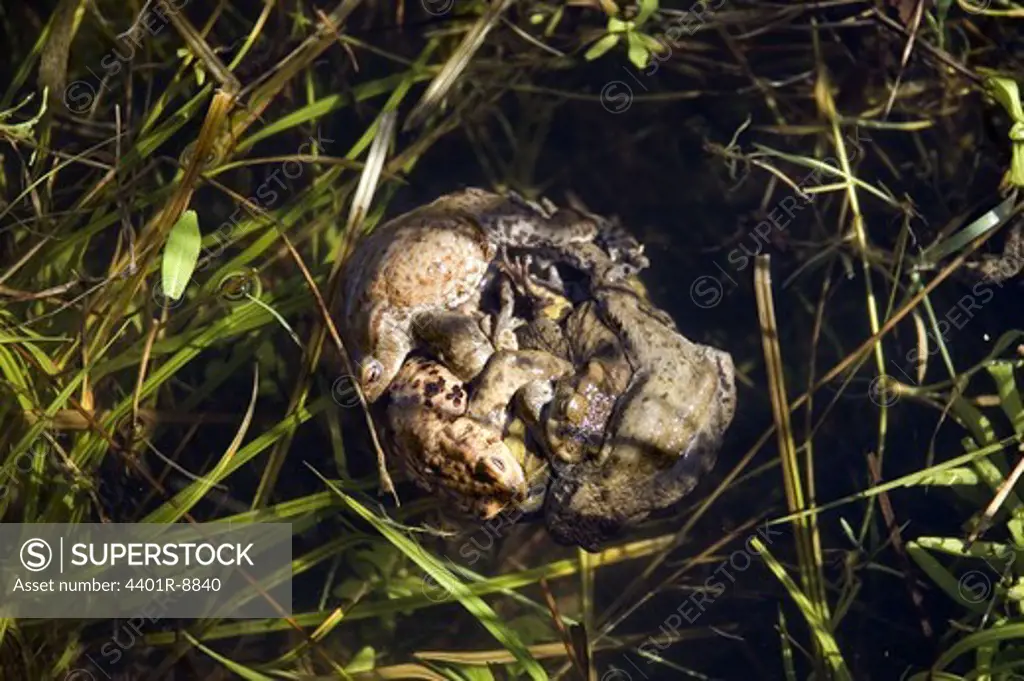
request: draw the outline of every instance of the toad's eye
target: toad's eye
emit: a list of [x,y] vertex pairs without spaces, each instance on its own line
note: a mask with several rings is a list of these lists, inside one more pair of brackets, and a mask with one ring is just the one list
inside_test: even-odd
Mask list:
[[363,386],[368,386],[377,382],[381,377],[383,373],[383,367],[379,360],[370,358],[362,363],[360,374],[360,381]]

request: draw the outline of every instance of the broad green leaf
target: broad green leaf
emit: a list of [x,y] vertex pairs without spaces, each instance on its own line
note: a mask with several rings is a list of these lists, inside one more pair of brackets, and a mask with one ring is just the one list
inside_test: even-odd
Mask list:
[[375,667],[376,654],[374,648],[370,646],[365,646],[359,650],[345,668],[345,672],[353,673],[368,672],[372,671]]
[[178,300],[184,292],[198,261],[202,239],[196,212],[192,210],[186,210],[174,225],[168,237],[164,250],[162,264],[162,280],[163,294],[173,300]]
[[987,88],[994,98],[1000,103],[1015,122],[1024,123],[1024,108],[1022,108],[1018,86],[1014,80],[1008,78],[996,77],[991,77],[986,82]]
[[644,24],[649,17],[658,9],[658,0],[640,0],[640,10],[635,20],[636,27]]
[[[558,27],[564,14],[564,6],[559,6],[552,14],[544,30],[544,36],[547,38],[551,38],[554,34]],[[614,14],[616,12],[609,12],[610,14]]]
[[1024,186],[1024,123],[1018,122],[1013,125],[1009,135],[1012,143],[1011,164],[1009,175],[1009,181],[1011,186],[1018,187]]
[[1007,598],[1019,602],[1024,600],[1024,584],[1019,577],[1007,591]]
[[639,69],[645,68],[649,59],[649,53],[647,48],[635,33],[627,33],[628,51],[628,55],[630,62]]
[[610,18],[608,22],[607,29],[608,33],[627,33],[632,31],[635,26],[633,21],[625,21],[614,18]]
[[997,362],[984,366],[997,386],[1001,408],[1011,422],[1015,432],[1019,435],[1024,435],[1024,402],[1017,387],[1014,375],[1014,363],[1008,362]]
[[1024,112],[1017,83],[1013,79],[998,77],[990,77],[986,82],[987,88],[993,97],[1001,104],[1013,121],[1009,134],[1011,145],[1011,165],[1009,175],[1010,185],[1017,187],[1024,186]]
[[621,38],[621,34],[617,33],[609,33],[592,45],[587,51],[583,57],[588,61],[592,61],[597,59],[602,56],[616,45]]

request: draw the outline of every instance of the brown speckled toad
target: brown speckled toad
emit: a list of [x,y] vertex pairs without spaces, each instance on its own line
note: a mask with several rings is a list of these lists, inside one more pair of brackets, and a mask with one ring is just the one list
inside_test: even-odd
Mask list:
[[[534,471],[537,460],[524,450],[514,454],[503,440],[512,399],[524,386],[549,382],[567,374],[572,368],[568,361],[539,350],[518,350],[514,330],[520,321],[512,316],[513,299],[511,287],[503,281],[500,312],[491,320],[490,338],[478,328],[464,337],[437,335],[433,351],[465,369],[484,359],[482,371],[468,370],[470,375],[461,377],[440,362],[417,356],[408,357],[389,389],[390,400],[384,431],[392,454],[398,457],[419,486],[448,500],[460,512],[487,520],[508,505],[521,506],[526,500],[528,480],[523,465]],[[473,379],[472,391],[462,379]],[[469,363],[463,355],[470,355],[477,359]]]
[[522,463],[502,441],[507,415],[506,410],[514,394],[530,381],[549,381],[567,373],[571,367],[568,363],[544,352],[500,350],[491,357],[471,398],[465,384],[443,365],[433,360],[417,356],[408,357],[391,385],[385,432],[389,448],[401,460],[410,476],[423,488],[444,498],[465,514],[488,520],[508,505],[517,505],[526,500],[527,482]]
[[526,482],[522,467],[502,441],[501,432],[466,416],[468,397],[464,384],[439,362],[420,357],[409,357],[402,366],[390,389],[391,402],[387,414],[387,429],[389,446],[402,462],[410,476],[419,486],[452,502],[459,511],[487,519],[498,513],[506,505],[519,502],[526,497]]

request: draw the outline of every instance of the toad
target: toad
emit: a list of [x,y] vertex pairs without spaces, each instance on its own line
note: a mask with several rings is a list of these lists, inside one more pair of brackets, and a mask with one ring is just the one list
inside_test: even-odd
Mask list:
[[[545,430],[556,434],[551,455],[556,474],[547,495],[544,519],[548,530],[557,541],[596,551],[625,527],[643,520],[650,512],[671,506],[693,490],[702,474],[713,467],[723,436],[734,416],[736,398],[733,361],[729,353],[685,339],[665,313],[654,308],[627,285],[600,285],[591,292],[595,306],[583,313],[578,324],[584,329],[575,345],[584,369],[575,376],[563,380],[556,389]],[[623,358],[632,370],[628,380]],[[595,434],[604,422],[603,438]]]
[[[418,345],[417,328],[429,329],[440,323],[447,334],[454,324],[471,327],[479,322],[479,291],[491,264],[499,250],[523,248],[557,259],[564,257],[579,264],[597,252],[615,262],[620,269],[608,268],[610,277],[647,265],[640,245],[627,239],[610,223],[580,211],[556,208],[549,203],[533,203],[513,194],[505,196],[473,187],[441,197],[429,204],[391,220],[360,241],[346,263],[341,279],[340,306],[335,312],[358,372],[356,378],[370,404],[382,396],[399,370],[405,357]],[[576,253],[579,246],[592,247]]]
[[[571,363],[544,351],[515,349],[515,336],[507,332],[516,323],[511,314],[511,289],[503,289],[503,304],[492,329],[493,345],[484,334],[469,333],[469,338],[436,338],[439,354],[448,354],[461,362],[460,352],[487,356],[486,363],[471,387],[439,361],[412,355],[403,363],[388,392],[390,397],[385,424],[385,437],[389,448],[420,487],[443,498],[462,513],[484,519],[491,518],[506,507],[528,505],[528,473],[533,473],[539,461],[525,450],[514,453],[502,438],[508,421],[508,406],[519,389],[533,382],[550,382],[570,372]],[[475,348],[475,343],[487,343],[487,348]]]
[[[555,473],[545,501],[545,525],[555,540],[594,552],[626,527],[645,519],[650,512],[668,507],[692,491],[701,475],[714,465],[723,434],[732,421],[735,409],[734,368],[730,354],[682,337],[670,315],[650,304],[636,277],[617,283],[592,279],[585,299],[560,320],[541,315],[520,331],[520,346],[548,350],[573,362],[574,373],[561,377],[546,394],[539,383],[532,386],[524,405],[525,416],[545,448]],[[534,285],[522,263],[513,269],[517,283],[543,311],[560,305],[559,296]]]

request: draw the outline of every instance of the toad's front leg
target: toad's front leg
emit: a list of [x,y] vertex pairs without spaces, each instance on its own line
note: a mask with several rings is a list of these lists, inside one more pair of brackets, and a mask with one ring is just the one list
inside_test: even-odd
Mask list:
[[510,283],[503,279],[501,286],[501,308],[496,315],[489,315],[479,312],[438,310],[422,313],[415,318],[412,327],[417,340],[463,381],[471,381],[479,375],[495,350],[517,350],[518,346],[515,330],[525,322],[514,316],[514,294]]
[[549,383],[572,372],[572,363],[542,350],[520,350],[516,351],[499,351],[494,354],[485,369],[478,378],[467,412],[468,416],[478,419],[495,427],[503,429],[507,418],[507,410],[513,398],[520,390],[536,382]]
[[462,381],[469,382],[481,373],[494,350],[489,336],[482,327],[479,316],[450,311],[433,311],[418,315],[413,324],[413,330],[417,340],[421,343]]
[[497,314],[492,316],[486,316],[481,322],[484,332],[488,335],[495,350],[505,350],[514,351],[519,349],[516,331],[525,324],[525,320],[515,316],[514,311],[515,300],[513,286],[509,278],[506,276],[501,278],[500,287],[500,308]]

